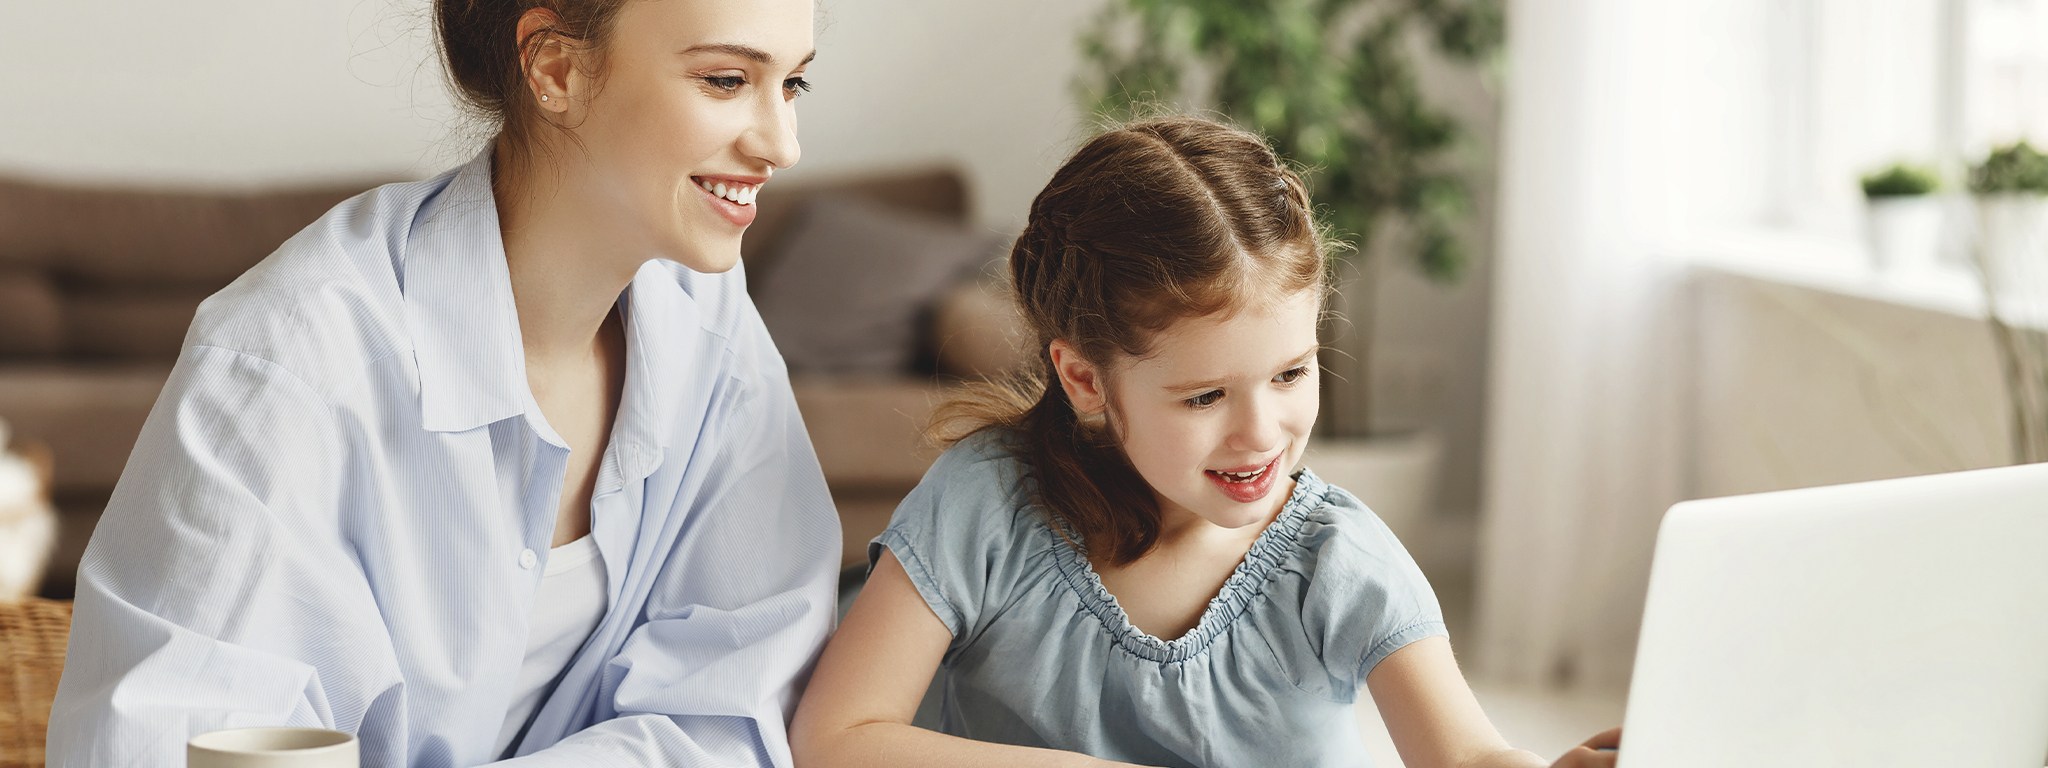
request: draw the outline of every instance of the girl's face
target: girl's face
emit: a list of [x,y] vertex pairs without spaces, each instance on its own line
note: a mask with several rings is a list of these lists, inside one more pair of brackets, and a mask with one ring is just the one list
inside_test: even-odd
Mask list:
[[[793,166],[799,157],[794,101],[807,85],[802,77],[813,54],[812,0],[752,0],[742,3],[713,0],[665,0],[628,3],[621,11],[605,50],[603,75],[597,82],[584,82],[586,98],[562,116],[581,143],[597,203],[621,214],[624,242],[702,272],[724,272],[738,263],[740,236],[755,217],[754,193],[777,170]],[[569,146],[567,156],[580,156],[577,147]]]
[[1108,389],[1110,422],[1136,471],[1154,490],[1168,528],[1192,515],[1219,527],[1235,529],[1266,522],[1292,493],[1290,480],[1318,414],[1317,335],[1320,292],[1306,289],[1271,305],[1248,307],[1228,317],[1211,316],[1178,321],[1154,340],[1153,355],[1140,359],[1126,359],[1113,366]]

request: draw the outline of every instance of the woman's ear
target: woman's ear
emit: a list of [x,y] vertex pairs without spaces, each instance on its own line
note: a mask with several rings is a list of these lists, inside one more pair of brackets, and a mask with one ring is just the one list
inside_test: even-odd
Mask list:
[[526,10],[519,18],[515,33],[526,82],[534,100],[542,112],[560,114],[569,110],[579,72],[576,60],[577,51],[554,32],[559,19],[552,11],[540,8]]
[[1099,369],[1085,358],[1073,347],[1063,340],[1055,339],[1049,345],[1048,351],[1054,369],[1067,396],[1079,416],[1090,416],[1102,413],[1106,405],[1105,381]]

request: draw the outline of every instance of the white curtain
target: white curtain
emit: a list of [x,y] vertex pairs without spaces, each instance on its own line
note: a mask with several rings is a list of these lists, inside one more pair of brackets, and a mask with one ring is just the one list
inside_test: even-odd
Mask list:
[[1477,622],[1477,671],[1504,682],[1621,686],[1630,671],[1655,529],[1665,508],[1686,495],[1689,466],[1687,308],[1680,251],[1701,232],[1760,219],[1770,172],[1773,80],[1790,71],[1770,39],[1768,0],[1510,0],[1508,71],[1502,139],[1501,201]]

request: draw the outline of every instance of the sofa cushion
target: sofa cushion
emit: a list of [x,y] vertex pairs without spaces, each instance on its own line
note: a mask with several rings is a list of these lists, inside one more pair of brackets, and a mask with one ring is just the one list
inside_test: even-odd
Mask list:
[[740,246],[750,275],[764,275],[771,271],[793,224],[810,201],[823,197],[853,197],[872,201],[900,210],[920,212],[941,220],[959,222],[967,220],[970,204],[964,178],[957,169],[934,167],[889,174],[869,174],[816,181],[805,180],[779,181],[764,186],[759,199],[757,217],[747,229]]
[[271,191],[150,190],[125,188],[99,188],[0,178],[0,264],[31,264],[57,270],[68,278],[89,283],[224,286],[337,203],[369,188],[369,184],[336,184]]
[[937,374],[961,378],[992,378],[1029,369],[1038,362],[1035,336],[1026,324],[1005,279],[986,278],[964,282],[948,292],[935,309],[931,330]]
[[200,305],[212,292],[209,288],[166,286],[155,290],[83,291],[71,297],[66,318],[66,354],[79,358],[173,362],[181,351],[183,339]]
[[63,311],[61,298],[45,274],[38,271],[0,266],[0,356],[15,358],[38,358],[56,354],[62,349],[64,341]]
[[0,417],[11,425],[15,434],[39,441],[49,448],[54,462],[54,489],[59,493],[102,493],[113,487],[127,461],[148,414],[169,375],[170,365],[132,365],[106,366],[67,364],[61,365],[13,365],[0,367]]
[[811,201],[799,214],[771,268],[752,292],[763,318],[791,370],[800,373],[833,372],[898,373],[911,371],[920,338],[919,327],[941,295],[997,255],[1001,242],[995,237],[953,223],[854,198],[824,197]]

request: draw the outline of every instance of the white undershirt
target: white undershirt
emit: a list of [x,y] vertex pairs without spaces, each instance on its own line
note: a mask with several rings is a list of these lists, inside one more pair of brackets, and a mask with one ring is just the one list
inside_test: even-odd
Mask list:
[[513,691],[515,697],[503,723],[494,754],[504,755],[551,691],[563,671],[596,628],[606,608],[608,584],[604,565],[593,538],[587,535],[551,550],[543,576],[535,594],[526,651]]

